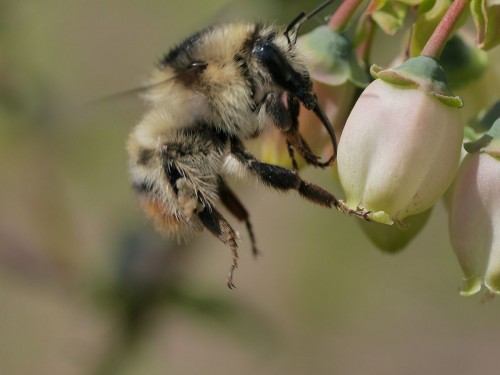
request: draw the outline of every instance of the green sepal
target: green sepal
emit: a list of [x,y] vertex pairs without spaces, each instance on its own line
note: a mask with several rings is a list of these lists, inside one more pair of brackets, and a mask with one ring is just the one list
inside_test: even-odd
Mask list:
[[477,37],[476,37],[479,48],[484,50],[488,50],[494,47],[500,43],[500,3],[486,0],[472,0],[470,6],[472,17],[476,26],[477,33]]
[[370,72],[374,78],[379,78],[393,85],[398,86],[418,88],[418,85],[412,80],[406,77],[395,70],[390,69],[384,70],[378,65],[373,64],[370,68]]
[[378,211],[376,212],[371,212],[368,216],[372,221],[383,224],[389,225],[393,225],[395,223],[394,222],[388,214],[383,211]]
[[383,70],[374,65],[369,69],[374,78],[378,78],[393,85],[408,88],[416,88],[434,96],[445,104],[451,107],[459,108],[463,106],[462,100],[458,97],[453,95],[448,85],[444,71],[440,64],[433,58],[425,56],[418,56],[408,60],[396,68]]
[[477,293],[481,290],[482,282],[482,278],[478,276],[473,276],[468,278],[464,278],[463,283],[463,284],[460,291],[460,295],[465,297],[470,296],[471,296]]
[[456,89],[465,86],[471,82],[479,79],[485,72],[488,65],[488,61],[487,54],[483,51],[468,45],[460,36],[455,35],[447,42],[439,59],[439,61],[446,73],[450,89]]
[[487,293],[489,293],[492,297],[496,295],[500,295],[500,276],[498,272],[496,272],[491,275],[488,275],[484,280],[484,284],[487,289]]
[[457,96],[448,96],[440,94],[434,94],[436,93],[432,94],[443,103],[450,107],[459,108],[463,107],[463,101]]
[[299,41],[301,48],[307,52],[308,57],[307,64],[312,78],[320,82],[334,86],[341,85],[348,81],[361,88],[366,87],[369,83],[369,76],[361,66],[355,54],[353,45],[348,37],[342,32],[337,32],[325,25],[316,28],[312,31],[300,37]]
[[393,254],[398,252],[405,248],[420,232],[423,228],[428,220],[432,211],[432,208],[419,214],[410,216],[405,219],[405,226],[403,227],[399,225],[380,225],[376,223],[361,221],[357,221],[364,233],[377,248],[384,252]]
[[478,152],[487,154],[500,160],[500,118],[498,118],[493,124],[486,134],[485,134],[480,138],[477,141],[465,143],[464,146],[465,150],[470,153],[474,153]]

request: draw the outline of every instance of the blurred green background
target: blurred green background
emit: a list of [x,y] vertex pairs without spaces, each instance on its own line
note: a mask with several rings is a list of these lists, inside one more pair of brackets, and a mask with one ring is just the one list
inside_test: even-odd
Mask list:
[[[128,132],[141,116],[141,103],[133,98],[87,105],[90,100],[139,86],[159,57],[176,43],[198,29],[220,19],[287,22],[302,9],[311,9],[317,2],[279,1],[181,1],[6,0],[0,2],[0,374],[220,374],[460,374],[497,373],[500,366],[500,309],[496,300],[486,304],[481,297],[464,299],[457,294],[462,275],[449,244],[445,209],[437,206],[424,230],[404,252],[395,256],[380,253],[362,234],[354,219],[304,202],[296,195],[282,196],[253,183],[231,182],[251,212],[261,256],[255,261],[252,257],[245,227],[230,219],[242,235],[240,268],[234,278],[239,289],[229,292],[224,279],[231,261],[229,250],[206,232],[182,247],[156,233],[141,212],[129,186],[125,145]],[[306,170],[304,176],[331,190],[337,190],[329,172]]]

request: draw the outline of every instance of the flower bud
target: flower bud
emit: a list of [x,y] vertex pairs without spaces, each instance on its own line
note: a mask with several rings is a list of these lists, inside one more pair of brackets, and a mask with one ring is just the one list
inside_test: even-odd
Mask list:
[[456,173],[463,136],[463,120],[458,109],[462,104],[459,98],[452,96],[440,65],[432,58],[421,56],[408,60],[397,68],[383,71],[372,66],[372,73],[377,79],[368,86],[358,100],[348,119],[339,144],[338,157],[339,177],[347,199],[346,203],[349,208],[372,211],[371,220],[389,224],[399,222],[407,216],[417,214],[430,208],[444,193]]
[[456,180],[452,198],[449,220],[450,233],[452,245],[465,276],[461,294],[467,296],[479,292],[483,283],[491,293],[500,294],[500,119],[498,119],[488,133],[476,142],[467,145],[467,150],[471,152],[464,159]]
[[298,47],[304,55],[306,64],[310,72],[312,78],[317,81],[332,86],[338,86],[350,82],[356,86],[365,88],[369,81],[369,77],[356,56],[352,39],[352,31],[338,32],[325,25],[319,27],[308,33],[301,36],[298,40]]

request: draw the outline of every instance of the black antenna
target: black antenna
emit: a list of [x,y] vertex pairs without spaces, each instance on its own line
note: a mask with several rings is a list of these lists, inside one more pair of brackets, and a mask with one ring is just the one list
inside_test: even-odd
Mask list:
[[326,0],[309,13],[302,12],[292,20],[285,30],[284,34],[286,37],[290,46],[292,45],[289,34],[292,29],[296,29],[294,31],[295,34],[293,44],[295,44],[297,39],[297,34],[299,29],[302,25],[304,23],[311,18],[321,11],[333,2],[335,0]]

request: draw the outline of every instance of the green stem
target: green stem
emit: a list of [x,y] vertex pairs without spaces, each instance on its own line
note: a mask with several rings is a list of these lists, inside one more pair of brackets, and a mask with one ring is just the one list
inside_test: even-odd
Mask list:
[[453,32],[455,25],[459,19],[469,0],[455,0],[445,14],[422,50],[421,55],[430,57],[438,60],[446,43],[446,42]]
[[342,31],[347,25],[351,19],[356,10],[363,1],[364,0],[344,0],[339,7],[331,17],[328,24],[331,29],[335,31]]
[[365,64],[368,68],[370,65],[370,58],[372,46],[373,44],[374,36],[376,29],[374,26],[374,23],[371,17],[367,17],[364,22],[365,22],[366,36],[362,43],[359,46],[357,52],[358,56]]

